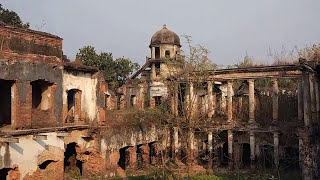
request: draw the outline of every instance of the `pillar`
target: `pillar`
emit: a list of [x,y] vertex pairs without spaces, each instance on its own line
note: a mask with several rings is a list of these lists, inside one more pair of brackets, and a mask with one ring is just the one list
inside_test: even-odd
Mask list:
[[233,168],[233,133],[231,129],[230,129],[226,132],[228,132],[228,150],[229,164],[228,163],[229,167],[229,168]]
[[150,157],[149,152],[150,152],[148,144],[144,144],[140,146],[140,150],[142,155],[143,164],[149,164],[150,160],[149,162],[149,155]]
[[178,131],[178,127],[174,127],[174,156],[176,159],[179,152],[179,138],[178,133],[179,135]]
[[129,167],[132,169],[136,169],[137,167],[137,156],[136,151],[137,151],[136,147],[130,147],[126,150],[129,152]]
[[174,86],[174,90],[173,94],[174,92],[173,96],[174,100],[173,105],[174,103],[173,111],[175,116],[177,117],[178,115],[178,102],[179,104],[178,95],[179,95],[178,88],[179,90],[178,85],[178,83],[175,83]]
[[232,84],[233,86],[232,81],[228,81],[227,86],[227,111],[228,123],[231,123],[232,122],[233,114],[232,96],[233,91],[232,86]]
[[298,119],[299,121],[303,121],[303,84],[302,79],[299,79],[298,82],[298,95],[297,93],[298,99]]
[[309,126],[310,125],[311,115],[311,105],[310,88],[309,76],[308,72],[303,72],[303,104],[304,120],[304,124],[305,126]]
[[152,47],[152,51],[151,56],[152,59],[155,59],[155,47]]
[[273,89],[272,99],[273,101],[273,121],[277,121],[278,120],[278,116],[279,108],[278,110],[279,97],[278,95],[279,91],[278,84],[278,80],[276,79],[272,79]]
[[194,109],[196,102],[196,96],[194,94],[194,87],[193,82],[190,82],[189,85],[189,97],[188,104],[189,110],[192,116],[194,114],[194,110],[196,109]]
[[311,115],[312,123],[315,123],[316,121],[316,106],[315,91],[314,85],[315,77],[313,75],[309,74],[309,78],[310,90],[311,110]]
[[251,162],[250,166],[251,164],[251,169],[254,169],[255,167],[255,134],[252,132],[250,132],[250,158]]
[[276,168],[278,168],[279,164],[279,133],[275,132],[273,135],[274,141],[274,163]]
[[208,169],[210,170],[212,169],[213,159],[213,145],[212,147],[213,136],[212,131],[209,131],[208,134],[208,146],[207,148],[209,155]]
[[152,80],[156,78],[156,70],[155,63],[152,63],[151,68],[151,80]]
[[192,129],[190,127],[189,132],[189,140],[190,146],[189,144],[190,148],[190,154],[188,155],[190,159],[189,159],[191,163],[194,161],[194,157],[195,145],[194,141],[195,141],[194,137],[194,133]]
[[226,112],[226,107],[227,109],[226,104],[227,106],[226,98],[227,94],[227,90],[225,86],[221,86],[223,87],[220,87],[221,91],[221,95],[220,106],[220,112],[221,110],[222,114],[225,114]]
[[214,113],[213,100],[213,82],[211,81],[207,81],[207,85],[208,101],[208,118],[212,118]]
[[249,86],[249,123],[251,124],[255,124],[255,107],[254,92],[254,81],[255,80],[252,79],[248,80]]

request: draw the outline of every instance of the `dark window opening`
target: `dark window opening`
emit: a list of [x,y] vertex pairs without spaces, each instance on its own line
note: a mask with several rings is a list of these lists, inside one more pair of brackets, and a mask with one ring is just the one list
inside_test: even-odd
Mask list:
[[155,96],[154,98],[155,102],[155,106],[157,106],[161,105],[162,101],[162,96]]
[[159,76],[160,74],[160,63],[155,63],[155,66],[156,76]]
[[165,51],[165,56],[166,58],[170,58],[170,51],[168,50]]
[[0,170],[0,180],[6,180],[9,172],[11,169],[12,168],[3,168],[1,169]]
[[136,152],[137,156],[137,166],[139,169],[143,167],[143,150],[141,148],[142,144],[140,145],[138,145],[137,148]]
[[105,108],[106,110],[110,109],[110,95],[105,95]]
[[136,103],[136,96],[135,95],[131,95],[130,98],[130,107],[134,107]]
[[242,155],[242,159],[243,167],[249,167],[251,162],[250,155],[251,157],[250,144],[246,143],[243,143],[242,146],[242,152],[243,150]]
[[72,89],[67,92],[67,100],[68,112],[67,116],[66,123],[74,123],[76,119],[78,121],[80,117],[81,105],[81,91],[76,89]]
[[186,83],[180,83],[178,87],[178,112],[179,116],[183,116],[184,114],[184,104],[185,100],[186,88]]
[[33,81],[30,83],[32,86],[32,107],[33,109],[37,109],[39,108],[42,110],[48,110],[49,108],[49,86],[53,85],[44,80],[35,80],[37,81]]
[[130,159],[130,155],[128,151],[126,150],[130,147],[128,145],[127,147],[121,148],[119,151],[120,157],[118,163],[119,166],[124,170],[126,170],[127,165],[128,166]]
[[78,90],[69,90],[67,93],[68,110],[69,112],[75,105],[75,98],[77,91]]
[[299,148],[297,147],[284,147],[284,152],[282,156],[280,156],[280,167],[285,169],[288,170],[299,169]]
[[274,151],[273,146],[269,145],[263,145],[262,147],[261,158],[262,164],[265,170],[265,168],[272,168],[273,166],[273,155]]
[[47,160],[45,161],[39,165],[38,165],[40,169],[44,170],[45,169],[46,169],[49,164],[56,161],[51,160]]
[[159,47],[155,47],[155,59],[160,59],[160,48]]
[[149,149],[149,163],[153,165],[157,163],[157,157],[156,146],[156,142],[150,142],[152,143],[148,143]]
[[64,153],[64,171],[66,172],[71,171],[76,173],[82,175],[82,168],[83,162],[77,159],[77,155],[76,148],[77,147],[76,143],[69,143]]
[[0,126],[3,125],[7,125],[11,124],[11,87],[13,83],[13,81],[4,80],[0,80],[0,107],[1,105],[0,112]]

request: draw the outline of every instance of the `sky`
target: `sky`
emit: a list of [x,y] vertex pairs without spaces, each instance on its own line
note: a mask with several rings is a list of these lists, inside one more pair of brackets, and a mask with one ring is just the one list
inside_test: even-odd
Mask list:
[[24,22],[30,22],[31,29],[43,31],[63,37],[63,51],[70,59],[74,59],[76,54],[82,46],[93,45],[99,52],[112,52],[114,57],[126,57],[143,65],[146,56],[150,56],[149,42],[152,36],[156,31],[161,29],[164,24],[181,37],[182,48],[186,47],[185,41],[181,36],[185,34],[192,36],[193,43],[203,45],[211,51],[210,58],[214,63],[221,65],[236,64],[247,54],[257,62],[272,62],[272,57],[268,56],[269,48],[273,51],[290,50],[296,46],[301,47],[308,45],[320,43],[320,25],[319,21],[320,13],[320,0],[314,0],[226,0],[149,0],[0,0],[3,7],[17,12]]

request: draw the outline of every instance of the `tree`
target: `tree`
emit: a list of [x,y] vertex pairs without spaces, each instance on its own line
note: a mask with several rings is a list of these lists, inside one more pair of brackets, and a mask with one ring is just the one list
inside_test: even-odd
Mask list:
[[30,26],[28,22],[27,23],[23,23],[20,17],[16,12],[8,10],[9,9],[4,9],[0,3],[0,21],[1,21],[6,24],[14,26],[21,28],[29,28],[29,26]]
[[107,82],[110,89],[115,90],[123,85],[127,79],[128,76],[135,70],[139,69],[139,64],[137,63],[132,62],[130,59],[122,57],[123,58],[118,58],[114,60],[113,57],[112,53],[101,52],[100,54],[97,54],[95,48],[91,46],[86,46],[80,49],[78,54],[77,52],[76,59],[81,61],[84,65],[97,67],[101,71],[102,71],[106,82]]

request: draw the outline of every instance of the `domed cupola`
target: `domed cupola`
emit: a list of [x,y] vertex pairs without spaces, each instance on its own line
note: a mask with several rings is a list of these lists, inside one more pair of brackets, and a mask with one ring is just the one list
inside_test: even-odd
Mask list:
[[168,59],[176,59],[178,53],[179,55],[180,53],[180,47],[181,49],[180,39],[178,35],[172,31],[168,30],[166,26],[167,25],[163,25],[163,28],[155,33],[152,37],[151,39],[150,46],[149,46],[151,50],[151,59],[155,60]]
[[181,47],[180,43],[180,39],[178,35],[172,31],[168,30],[166,26],[167,25],[163,25],[163,28],[155,33],[152,37],[151,40],[149,48],[150,46],[150,48],[155,45],[165,44],[170,45],[176,45],[180,47]]

